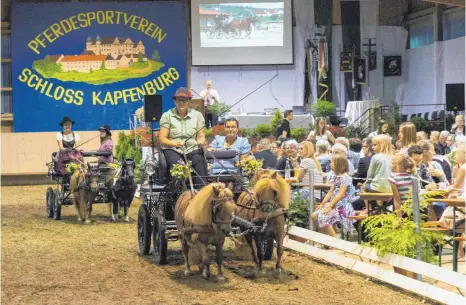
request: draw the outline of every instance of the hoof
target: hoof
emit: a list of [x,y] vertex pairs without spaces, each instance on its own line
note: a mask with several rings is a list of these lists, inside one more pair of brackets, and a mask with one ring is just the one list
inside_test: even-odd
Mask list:
[[209,275],[207,274],[202,274],[202,278],[206,280],[209,280]]
[[126,217],[124,221],[128,223],[130,222],[130,221],[129,217]]
[[217,278],[218,281],[221,282],[225,282],[226,280],[226,278],[222,275],[218,275]]
[[78,217],[78,221],[81,222],[82,221],[81,217]]
[[185,270],[184,273],[185,276],[189,276],[193,274],[192,273],[190,270]]
[[280,276],[281,278],[282,272],[281,268],[277,268],[276,270],[275,268],[275,275],[278,279]]
[[86,224],[91,224],[92,220],[91,222],[91,219],[87,219],[83,222]]

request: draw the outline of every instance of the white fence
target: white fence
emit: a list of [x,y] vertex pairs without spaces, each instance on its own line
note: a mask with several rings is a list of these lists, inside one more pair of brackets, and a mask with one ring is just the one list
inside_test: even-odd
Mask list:
[[[365,262],[344,256],[337,253],[318,248],[306,243],[299,242],[286,237],[284,245],[285,247],[328,262],[366,275],[425,297],[446,304],[466,304],[466,299],[463,295],[455,293],[419,280],[412,279],[407,277]],[[318,243],[324,245],[371,260],[407,270],[453,286],[461,293],[460,289],[466,289],[466,275],[417,260],[393,254],[387,255],[383,257],[378,256],[375,249],[325,235],[320,233],[297,227],[291,227],[288,234],[305,239],[313,243]]]

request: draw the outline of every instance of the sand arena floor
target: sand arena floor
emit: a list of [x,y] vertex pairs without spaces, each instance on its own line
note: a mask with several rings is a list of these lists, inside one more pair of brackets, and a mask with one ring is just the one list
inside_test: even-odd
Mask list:
[[156,265],[152,256],[142,257],[138,254],[137,241],[137,212],[141,201],[135,200],[130,210],[131,223],[110,223],[107,205],[94,205],[94,223],[86,225],[77,223],[73,207],[62,209],[62,221],[47,220],[45,213],[45,193],[47,186],[22,186],[18,187],[1,187],[2,203],[2,304],[300,304],[356,304],[360,305],[407,304],[422,304],[421,299],[392,287],[370,281],[363,277],[286,250],[283,260],[284,270],[280,279],[273,277],[274,260],[266,263],[267,274],[258,278],[254,276],[254,265],[249,259],[236,251],[233,243],[228,242],[224,261],[226,282],[217,282],[215,278],[216,268],[212,268],[213,278],[208,281],[202,279],[198,273],[187,278],[183,274],[183,259],[178,241],[169,243],[169,263],[165,266]]

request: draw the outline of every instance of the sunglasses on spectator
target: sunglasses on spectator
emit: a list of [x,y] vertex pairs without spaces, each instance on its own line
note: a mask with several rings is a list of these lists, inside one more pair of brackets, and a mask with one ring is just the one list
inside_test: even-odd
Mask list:
[[177,98],[176,97],[175,102],[182,103],[186,103],[190,101],[190,99],[188,98]]

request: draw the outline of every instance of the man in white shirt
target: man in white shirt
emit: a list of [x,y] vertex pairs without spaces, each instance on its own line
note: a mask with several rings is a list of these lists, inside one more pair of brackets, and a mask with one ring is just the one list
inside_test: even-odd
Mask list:
[[216,90],[212,89],[212,82],[211,80],[207,80],[205,81],[206,89],[204,89],[200,92],[200,96],[203,100],[204,99],[205,106],[206,108],[211,105],[215,102],[219,102],[220,100],[220,98],[218,93]]

